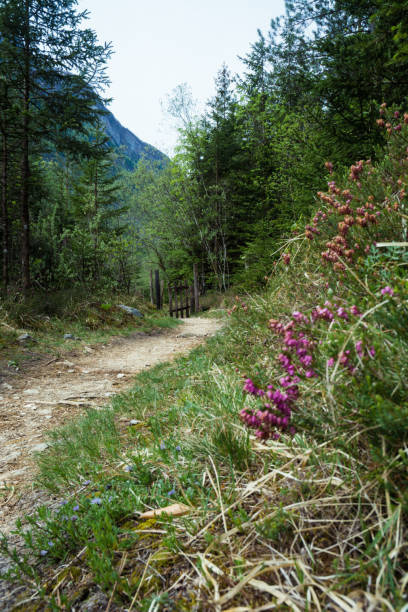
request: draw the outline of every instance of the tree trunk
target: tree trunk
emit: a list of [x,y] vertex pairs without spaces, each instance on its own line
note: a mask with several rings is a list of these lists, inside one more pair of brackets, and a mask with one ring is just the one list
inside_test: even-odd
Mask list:
[[2,152],[2,175],[1,179],[2,185],[1,207],[2,213],[3,245],[2,278],[4,287],[7,288],[9,281],[9,224],[7,200],[8,176],[8,146],[6,133],[3,133]]
[[26,293],[31,286],[30,271],[30,228],[29,205],[29,184],[30,176],[29,153],[29,123],[30,101],[30,40],[29,17],[29,4],[26,0],[25,7],[26,14],[25,19],[24,67],[24,104],[22,146],[21,185],[21,221],[22,225],[21,246],[22,277],[23,289]]
[[99,178],[98,169],[98,162],[95,162],[94,188],[94,235],[93,239],[94,245],[94,280],[98,280],[98,258],[97,254],[98,246],[98,228],[99,198],[99,186],[98,182]]

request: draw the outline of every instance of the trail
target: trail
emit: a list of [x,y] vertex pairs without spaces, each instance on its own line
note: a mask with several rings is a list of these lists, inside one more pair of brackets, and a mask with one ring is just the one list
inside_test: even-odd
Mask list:
[[79,415],[89,406],[98,407],[108,403],[113,395],[130,387],[136,373],[162,362],[169,361],[202,343],[206,337],[215,333],[222,326],[219,320],[200,318],[189,318],[176,328],[151,334],[136,333],[125,338],[113,338],[109,343],[95,347],[84,347],[82,355],[54,360],[31,367],[26,371],[8,373],[0,382],[0,486],[12,492],[6,495],[3,502],[0,496],[0,531],[8,532],[16,517],[32,510],[33,506],[41,503],[44,492],[28,491],[24,485],[30,485],[35,475],[35,466],[33,454],[46,448],[45,433]]

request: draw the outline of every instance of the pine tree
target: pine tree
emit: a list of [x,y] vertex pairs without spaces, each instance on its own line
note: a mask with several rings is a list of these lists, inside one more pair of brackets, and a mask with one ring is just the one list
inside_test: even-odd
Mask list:
[[105,65],[110,53],[110,45],[98,45],[94,31],[79,27],[88,13],[76,11],[77,0],[3,0],[0,4],[0,19],[2,27],[2,61],[0,65],[0,74],[6,69],[14,94],[13,103],[18,110],[18,131],[20,138],[21,161],[20,172],[21,255],[22,273],[22,284],[26,291],[30,286],[30,210],[31,204],[30,159],[33,154],[45,151],[51,147],[60,150],[84,149],[84,140],[78,137],[78,133],[85,132],[87,124],[93,123],[100,112],[100,98],[96,89],[106,83]]

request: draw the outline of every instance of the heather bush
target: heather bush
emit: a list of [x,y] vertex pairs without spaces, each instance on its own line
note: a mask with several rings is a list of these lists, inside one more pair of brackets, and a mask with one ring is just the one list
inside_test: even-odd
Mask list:
[[[385,440],[390,447],[400,448],[405,440],[408,411],[408,327],[407,232],[408,116],[383,104],[380,109],[379,129],[386,129],[387,145],[378,162],[361,160],[353,164],[346,175],[336,176],[332,162],[325,162],[329,174],[328,191],[316,194],[319,205],[310,224],[306,225],[301,250],[298,240],[289,242],[270,282],[272,292],[292,275],[294,279],[301,268],[305,278],[302,291],[303,307],[287,311],[294,300],[287,302],[279,315],[269,320],[269,328],[274,336],[275,366],[266,385],[256,384],[250,374],[246,376],[243,389],[247,397],[239,417],[260,439],[279,438],[281,434],[293,434],[305,410],[311,410],[311,396],[334,414],[336,419],[354,427],[360,422],[367,428],[373,440]],[[249,309],[246,303],[239,299],[229,313],[240,316]],[[293,414],[297,409],[300,413],[298,420]],[[294,293],[299,304],[299,289]]]

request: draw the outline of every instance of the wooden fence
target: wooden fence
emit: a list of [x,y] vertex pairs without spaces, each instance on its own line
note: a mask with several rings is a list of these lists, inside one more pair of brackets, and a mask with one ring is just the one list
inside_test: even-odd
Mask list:
[[[179,282],[172,285],[168,285],[169,313],[173,318],[174,314],[178,318],[185,318],[189,317],[191,313],[199,311],[199,288],[198,267],[195,263],[193,270],[194,278],[193,285],[188,285],[188,282]],[[152,269],[150,272],[150,291],[151,303],[156,305],[157,310],[163,308],[163,297],[164,283],[160,279],[158,269],[153,273]]]
[[169,290],[169,313],[172,318],[175,314],[176,318],[188,318],[192,310],[192,288],[186,284],[178,283],[174,285],[169,285],[168,292]]

